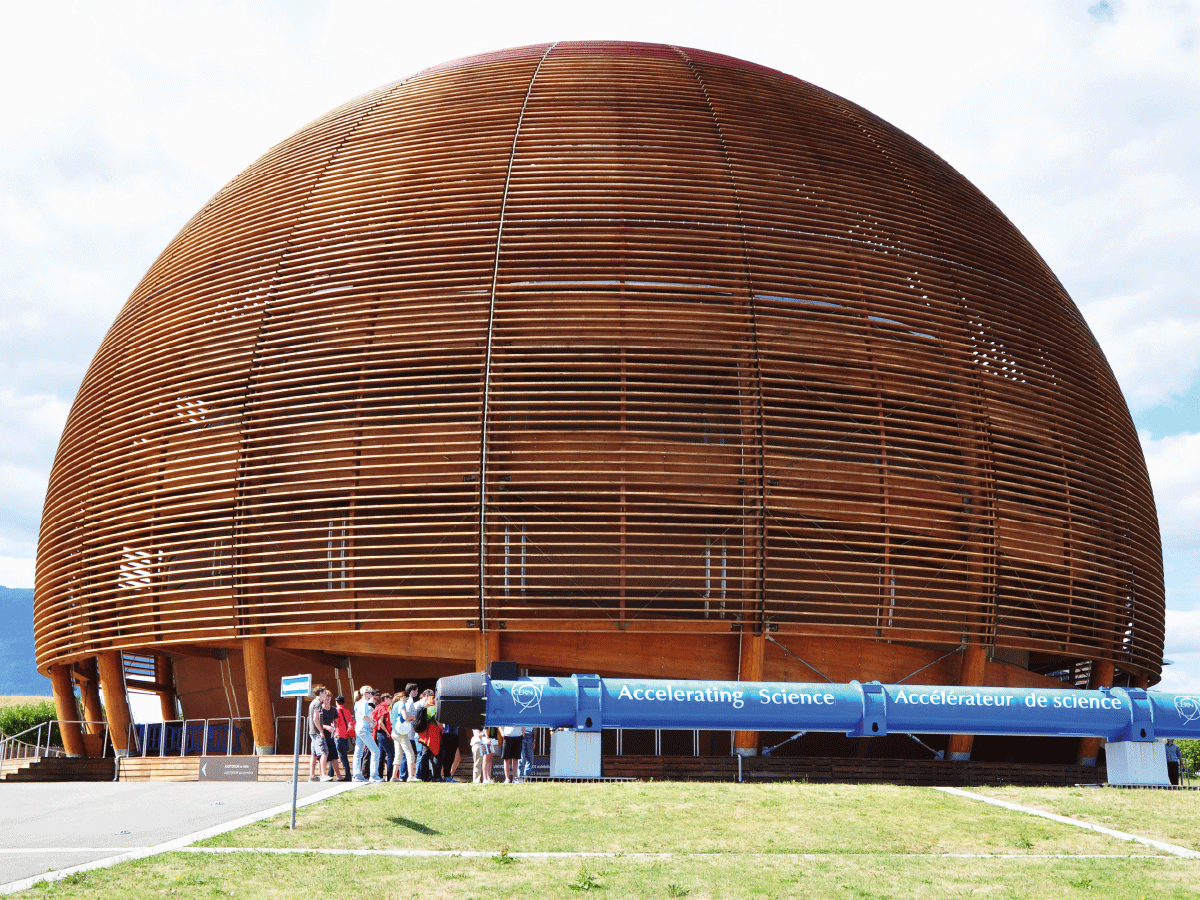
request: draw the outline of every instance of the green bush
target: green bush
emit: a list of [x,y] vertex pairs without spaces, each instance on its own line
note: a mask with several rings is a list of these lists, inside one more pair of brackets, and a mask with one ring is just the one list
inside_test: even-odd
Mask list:
[[[19,705],[0,709],[0,733],[10,736],[16,736],[29,729],[46,722],[56,722],[57,716],[54,702],[47,700],[42,702]],[[50,744],[61,747],[61,738],[57,724],[51,727]],[[22,740],[28,740],[36,735],[26,735]]]

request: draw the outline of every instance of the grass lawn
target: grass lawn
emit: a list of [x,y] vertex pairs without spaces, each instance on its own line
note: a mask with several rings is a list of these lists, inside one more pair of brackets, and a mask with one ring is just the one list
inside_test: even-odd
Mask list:
[[[199,843],[206,848],[352,848],[495,852],[500,857],[371,857],[242,852],[174,853],[87,873],[22,893],[23,897],[129,898],[146,896],[270,898],[287,897],[457,898],[631,897],[750,898],[781,897],[852,898],[1154,898],[1200,898],[1200,861],[1158,855],[1150,848],[924,788],[865,785],[624,783],[620,784],[534,784],[518,786],[369,785],[301,810],[293,833],[284,815]],[[529,858],[520,852],[612,852],[615,856]],[[1154,804],[1192,795],[1129,792]],[[1126,798],[1107,790],[1095,792],[1120,807]]]
[[602,784],[459,785],[391,784],[368,786],[305,809],[292,834],[284,816],[201,842],[210,847],[298,847],[509,851],[514,852],[562,851],[628,853],[859,854],[1007,853],[1076,854],[1148,852],[1104,836],[927,789],[883,785],[729,784],[631,782]]
[[996,798],[1142,836],[1154,838],[1200,851],[1200,791],[1161,791],[1155,790],[1014,787],[978,788],[977,792]]
[[599,898],[838,898],[888,898],[922,900],[965,897],[1028,900],[1099,897],[1120,900],[1195,898],[1197,869],[1194,861],[1175,859],[1096,860],[899,858],[862,855],[797,858],[719,854],[651,862],[620,858],[580,860],[466,859],[409,860],[386,857],[274,857],[242,853],[218,857],[170,854],[76,876],[73,883],[59,882],[17,896],[74,897],[107,900],[149,897],[330,898],[480,898],[556,898],[586,895]]

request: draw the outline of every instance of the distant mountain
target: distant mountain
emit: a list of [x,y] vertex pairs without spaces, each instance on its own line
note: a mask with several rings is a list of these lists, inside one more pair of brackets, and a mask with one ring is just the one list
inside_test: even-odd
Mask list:
[[15,589],[0,587],[0,648],[0,695],[51,696],[51,683],[49,679],[39,674],[36,668],[33,631],[33,589]]

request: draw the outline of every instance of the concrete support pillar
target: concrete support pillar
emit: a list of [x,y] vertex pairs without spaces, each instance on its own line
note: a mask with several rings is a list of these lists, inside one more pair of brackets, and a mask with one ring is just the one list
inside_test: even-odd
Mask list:
[[[741,638],[739,672],[739,680],[749,682],[761,681],[763,677],[766,638],[764,634],[755,634],[750,631],[743,631]],[[759,731],[736,731],[734,738],[735,754],[743,756],[753,756],[758,754]]]
[[[971,644],[965,649],[961,669],[960,682],[961,686],[981,686],[983,683],[987,657],[986,648],[981,644]],[[947,749],[946,758],[950,760],[970,760],[974,735],[957,735],[951,735]]]
[[60,723],[60,730],[64,749],[68,757],[80,758],[86,756],[82,732],[78,723],[79,713],[75,697],[69,665],[52,665],[49,670],[57,717]]
[[[1111,687],[1114,675],[1114,664],[1109,661],[1101,661],[1093,660],[1091,673],[1088,687],[1092,690]],[[1099,750],[1102,745],[1102,739],[1098,737],[1081,737],[1078,742],[1076,764],[1080,765],[1095,766]]]
[[80,680],[80,692],[83,705],[83,717],[85,721],[82,729],[88,734],[102,734],[105,720],[104,710],[101,701],[99,689],[98,667],[95,658],[89,658],[76,666],[86,678]]
[[243,654],[247,691],[255,749],[257,755],[271,755],[275,753],[276,740],[274,714],[267,670],[265,637],[250,637],[243,641]]
[[177,708],[177,698],[174,688],[174,682],[173,663],[170,657],[163,655],[155,656],[156,681],[165,686],[159,694],[161,714],[164,722],[176,719],[179,715]]
[[126,756],[129,752],[128,742],[131,720],[120,653],[112,650],[100,652],[97,657],[100,680],[109,730],[109,739],[117,756]]
[[487,672],[488,663],[498,659],[500,654],[499,639],[499,632],[495,630],[476,632],[476,671]]

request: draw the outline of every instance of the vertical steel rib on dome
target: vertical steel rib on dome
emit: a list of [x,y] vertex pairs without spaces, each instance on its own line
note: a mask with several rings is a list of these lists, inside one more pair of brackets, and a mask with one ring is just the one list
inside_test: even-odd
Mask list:
[[493,342],[493,325],[495,313],[496,283],[498,278],[505,209],[511,180],[512,169],[524,114],[538,74],[545,59],[557,44],[550,44],[540,59],[531,77],[514,130],[512,145],[500,208],[495,247],[495,257],[489,302],[484,372],[480,453],[479,548],[479,629],[486,632],[488,622],[485,586],[487,550],[486,531],[487,496],[487,457],[490,397],[489,393]]
[[[350,102],[280,143],[218,193],[155,261],[105,336],[72,408],[51,475],[39,543],[35,622],[40,667],[110,650],[227,646],[247,637],[323,646],[467,638],[473,629],[503,628],[512,648],[588,633],[601,643],[641,634],[661,664],[716,647],[759,616],[781,641],[812,637],[921,648],[932,659],[968,641],[983,643],[1017,667],[1047,673],[1096,659],[1151,681],[1160,673],[1164,617],[1161,551],[1151,488],[1130,416],[1102,352],[1061,284],[1011,223],[956,171],[910,137],[850,102],[776,71],[704,51],[643,44],[559,42],[450,62]],[[612,667],[641,665],[613,650]]]
[[765,561],[767,538],[766,522],[765,437],[763,422],[764,411],[761,363],[754,306],[753,274],[749,259],[749,252],[745,237],[745,224],[743,219],[737,185],[719,118],[706,89],[702,78],[683,48],[671,47],[687,64],[699,85],[719,136],[733,195],[745,269],[746,306],[749,311],[749,325],[751,334],[754,375],[754,402],[756,425],[757,473],[756,471],[758,530],[755,571],[756,587],[755,606],[752,623],[755,629],[761,631],[764,624],[765,582]]

